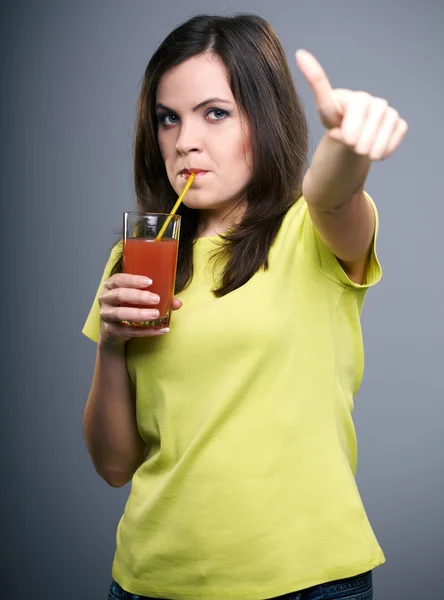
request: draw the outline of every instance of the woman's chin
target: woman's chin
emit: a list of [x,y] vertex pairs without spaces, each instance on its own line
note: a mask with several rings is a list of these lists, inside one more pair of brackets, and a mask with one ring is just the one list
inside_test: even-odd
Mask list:
[[194,209],[195,210],[208,208],[208,203],[203,201],[200,202],[196,200],[195,201],[189,200],[183,200],[183,202],[182,203],[190,209]]
[[208,198],[208,196],[201,196],[198,194],[190,194],[188,192],[182,202],[184,205],[191,209],[207,209],[212,207],[211,199]]

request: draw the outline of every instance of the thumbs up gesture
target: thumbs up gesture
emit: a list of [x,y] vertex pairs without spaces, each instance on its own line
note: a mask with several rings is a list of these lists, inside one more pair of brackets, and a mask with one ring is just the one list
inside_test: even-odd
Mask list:
[[385,160],[399,147],[408,129],[407,123],[399,114],[397,110],[390,106],[387,100],[373,96],[366,92],[343,89],[333,89],[322,67],[313,55],[304,50],[297,50],[296,55],[296,62],[312,91],[315,103],[323,125],[327,128],[329,137],[343,144],[358,155],[367,157],[372,161]]

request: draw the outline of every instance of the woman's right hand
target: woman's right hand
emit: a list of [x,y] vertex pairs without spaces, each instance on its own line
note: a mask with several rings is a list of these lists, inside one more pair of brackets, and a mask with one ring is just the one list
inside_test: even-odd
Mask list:
[[[99,344],[110,346],[122,346],[130,339],[136,337],[149,337],[162,335],[168,332],[167,328],[160,329],[149,327],[124,325],[121,321],[138,322],[159,318],[159,311],[155,308],[138,308],[126,305],[152,305],[159,302],[159,297],[146,289],[153,283],[148,278],[124,273],[118,273],[105,280],[98,299],[100,310]],[[172,310],[177,310],[183,305],[179,299],[173,297],[172,304]]]

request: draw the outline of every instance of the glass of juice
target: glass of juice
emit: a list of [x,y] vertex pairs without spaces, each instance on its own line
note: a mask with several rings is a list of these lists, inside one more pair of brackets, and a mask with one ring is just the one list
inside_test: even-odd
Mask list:
[[180,229],[180,215],[173,215],[166,229],[159,240],[155,240],[165,222],[169,218],[169,214],[124,212],[123,241],[123,272],[149,277],[153,282],[148,291],[157,294],[160,298],[160,303],[151,305],[138,305],[139,308],[157,308],[161,314],[156,320],[130,323],[125,321],[126,325],[160,328],[169,326],[171,311],[171,303],[174,293]]

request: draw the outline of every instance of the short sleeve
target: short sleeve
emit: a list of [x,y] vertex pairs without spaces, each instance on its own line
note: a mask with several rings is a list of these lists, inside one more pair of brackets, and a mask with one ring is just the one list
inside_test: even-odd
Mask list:
[[328,278],[340,284],[358,289],[366,289],[378,283],[382,276],[382,269],[376,251],[376,246],[379,229],[379,217],[377,208],[372,198],[365,191],[364,193],[372,206],[375,214],[375,230],[363,282],[362,284],[355,283],[349,278],[336,257],[326,245],[323,241],[315,228],[310,216],[305,200],[301,222],[301,239],[302,247],[315,268],[322,272]]
[[98,289],[95,296],[94,301],[82,330],[82,333],[91,340],[97,343],[99,334],[100,316],[100,306],[98,302],[98,297],[101,291],[104,281],[109,278],[112,269],[117,261],[120,257],[122,252],[122,241],[120,241],[112,249],[108,260],[105,266]]

